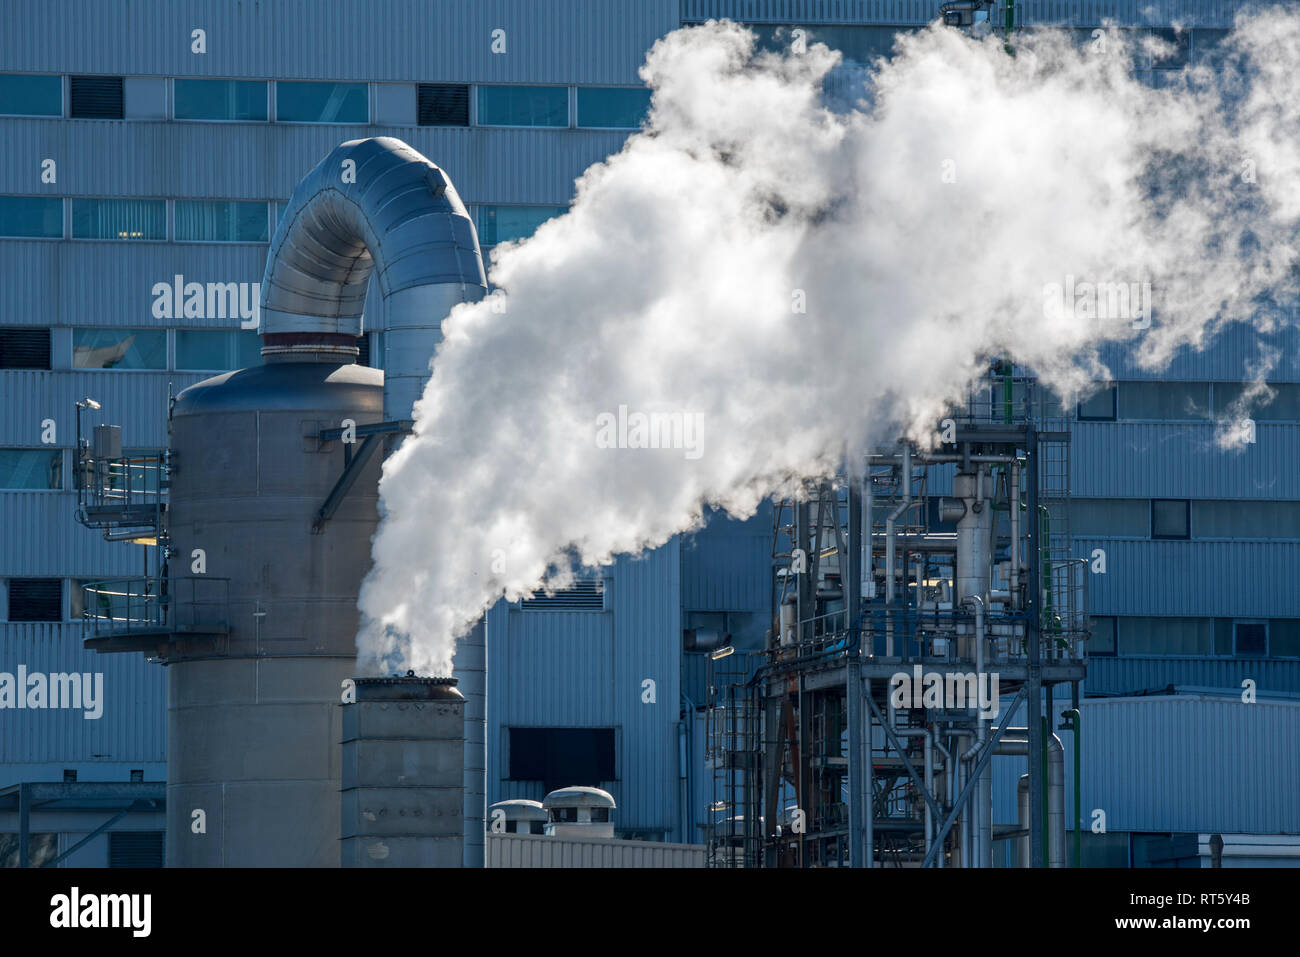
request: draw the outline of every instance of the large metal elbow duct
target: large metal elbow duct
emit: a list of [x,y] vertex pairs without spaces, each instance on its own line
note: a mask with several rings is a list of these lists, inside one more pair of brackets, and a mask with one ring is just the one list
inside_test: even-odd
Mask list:
[[374,272],[382,297],[385,381],[384,416],[389,421],[407,419],[430,374],[429,363],[441,338],[441,322],[458,302],[481,300],[486,293],[485,273],[473,223],[449,178],[434,163],[398,139],[384,137],[347,141],[335,149],[298,184],[273,238],[261,287],[261,331],[265,356],[284,356],[301,361],[346,361],[356,356],[369,280]]

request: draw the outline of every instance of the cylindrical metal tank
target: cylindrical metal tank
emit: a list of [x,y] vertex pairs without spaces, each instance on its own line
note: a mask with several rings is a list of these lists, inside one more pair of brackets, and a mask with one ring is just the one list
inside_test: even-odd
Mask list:
[[316,436],[324,429],[382,421],[383,375],[375,369],[332,361],[283,361],[271,356],[266,365],[218,376],[184,390],[175,400],[170,425],[173,460],[169,508],[171,588],[178,626],[197,608],[212,622],[222,601],[230,634],[183,644],[168,660],[167,865],[172,866],[338,866],[341,713],[345,682],[355,672],[358,590],[370,563],[370,538],[376,527],[380,457],[373,456],[322,531],[313,535],[313,519],[343,470],[345,457],[338,441],[321,443]]
[[342,725],[341,859],[343,867],[461,867],[464,854],[463,794],[464,782],[465,699],[455,687],[455,678],[392,677],[355,679],[355,701],[343,706]]
[[953,478],[953,495],[964,503],[964,513],[957,523],[956,602],[963,603],[973,595],[987,602],[991,559],[993,518],[991,479],[981,473],[958,472]]

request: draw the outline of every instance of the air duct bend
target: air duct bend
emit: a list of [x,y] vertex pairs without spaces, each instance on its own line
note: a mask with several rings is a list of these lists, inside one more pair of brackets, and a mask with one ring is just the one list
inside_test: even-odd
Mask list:
[[261,287],[261,330],[264,356],[272,360],[346,362],[355,359],[369,281],[374,272],[383,301],[378,331],[384,332],[385,420],[408,419],[430,373],[429,365],[441,337],[441,322],[458,302],[480,300],[486,293],[486,280],[475,228],[449,178],[433,163],[399,139],[381,137],[346,142],[337,147],[298,184],[273,238]]

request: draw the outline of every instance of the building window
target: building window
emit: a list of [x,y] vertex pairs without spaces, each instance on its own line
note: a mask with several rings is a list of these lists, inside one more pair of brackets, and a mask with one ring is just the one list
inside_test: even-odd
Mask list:
[[[1300,421],[1300,383],[1268,383],[1269,392],[1249,403],[1247,413],[1255,422],[1291,422]],[[1213,387],[1216,411],[1221,414],[1227,413],[1235,401],[1239,399],[1245,388],[1242,383],[1215,383]]]
[[363,125],[368,123],[368,85],[363,83],[298,82],[278,81],[276,85],[276,121],[312,123],[338,123]]
[[166,201],[146,199],[72,199],[72,238],[81,239],[165,240],[167,236],[166,227]]
[[123,78],[119,76],[71,76],[70,81],[70,116],[74,118],[99,118],[122,119],[124,115]]
[[1101,388],[1096,392],[1079,401],[1077,405],[1077,416],[1080,421],[1114,421],[1116,417],[1116,388],[1114,383]]
[[0,196],[0,237],[13,238],[63,238],[63,199],[56,197],[21,196]]
[[1152,382],[1125,382],[1117,384],[1118,419],[1158,420],[1197,420],[1210,418],[1210,383]]
[[11,578],[8,582],[8,599],[7,620],[11,622],[58,622],[63,620],[63,580],[56,578]]
[[1300,502],[1291,501],[1208,500],[1195,500],[1190,505],[1197,539],[1258,540],[1300,540]]
[[1216,649],[1215,636],[1215,618],[1177,618],[1125,617],[1118,621],[1118,652],[1124,655],[1170,655],[1203,656],[1214,654]]
[[1117,630],[1115,617],[1093,617],[1091,620],[1093,632],[1088,644],[1087,652],[1091,656],[1114,656],[1117,651]]
[[181,371],[220,372],[248,368],[262,364],[261,350],[262,342],[256,330],[202,330],[180,329],[175,332],[176,369]]
[[89,369],[162,370],[167,368],[166,331],[153,329],[78,328],[73,330],[73,368]]
[[596,786],[615,780],[615,731],[611,728],[519,728],[509,728],[509,779],[520,781],[541,781],[546,792],[569,786]]
[[1300,619],[1272,619],[1269,623],[1269,652],[1272,657],[1300,657]]
[[1151,505],[1151,534],[1153,539],[1186,539],[1190,538],[1189,500],[1175,500],[1153,499]]
[[49,370],[51,366],[51,337],[49,328],[0,328],[0,369],[26,369]]
[[478,125],[505,126],[569,127],[569,92],[566,86],[479,86],[478,91]]
[[581,127],[603,129],[638,129],[648,114],[651,96],[650,91],[642,88],[594,87],[578,87],[577,92],[577,125]]
[[175,239],[180,242],[247,242],[264,243],[269,241],[268,203],[264,202],[222,201],[192,201],[178,200],[175,205]]
[[62,490],[62,451],[58,449],[25,449],[5,448],[0,450],[0,490]]
[[528,238],[544,222],[567,212],[567,207],[545,206],[481,205],[477,207],[477,227],[481,245],[492,245],[507,241]]
[[17,74],[0,74],[0,114],[34,116],[62,116],[63,110],[62,76],[57,75]]
[[1072,499],[1068,502],[1070,534],[1075,537],[1125,537],[1148,538],[1150,533],[1150,502],[1145,499]]
[[266,121],[268,117],[268,84],[264,81],[181,79],[174,80],[174,115],[176,119],[218,121]]
[[469,86],[462,84],[419,84],[417,92],[417,123],[422,126],[469,126]]
[[1268,623],[1264,621],[1242,621],[1238,620],[1234,623],[1234,654],[1239,657],[1266,657],[1268,653]]

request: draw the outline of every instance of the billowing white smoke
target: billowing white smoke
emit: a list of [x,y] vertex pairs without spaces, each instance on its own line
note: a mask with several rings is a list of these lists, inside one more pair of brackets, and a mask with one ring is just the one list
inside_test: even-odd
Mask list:
[[[654,46],[641,73],[655,93],[647,129],[580,178],[571,212],[542,226],[529,241],[499,248],[490,275],[499,292],[450,315],[412,436],[386,464],[381,487],[383,516],[362,598],[361,665],[374,670],[448,671],[455,637],[502,595],[516,599],[540,585],[562,586],[571,563],[595,564],[653,547],[697,525],[706,502],[743,517],[793,475],[822,476],[866,443],[927,434],[992,356],[1007,355],[1064,392],[1102,373],[1095,349],[1106,340],[1125,340],[1152,366],[1186,343],[1201,344],[1225,321],[1257,321],[1257,296],[1288,293],[1300,205],[1300,103],[1293,80],[1300,63],[1300,18],[1277,10],[1239,23],[1235,80],[1191,69],[1158,90],[1133,79],[1131,52],[1114,33],[1076,48],[1062,35],[1023,36],[1012,58],[995,38],[978,42],[940,26],[901,40],[893,60],[876,65],[869,102],[838,116],[823,108],[819,86],[838,58],[819,45],[801,54],[755,54],[752,35],[730,23],[676,31]],[[1123,283],[1136,295],[1123,315],[1093,318],[1087,283]]]

